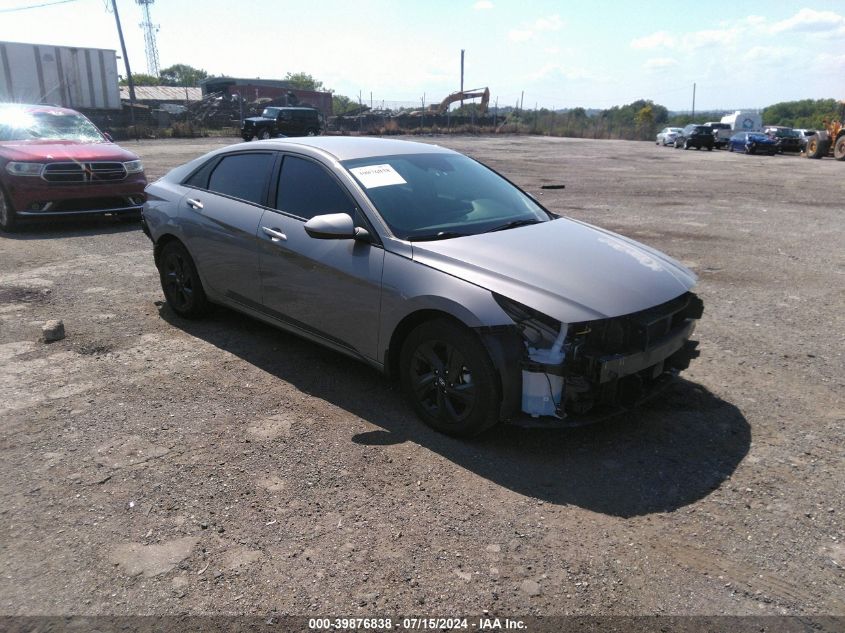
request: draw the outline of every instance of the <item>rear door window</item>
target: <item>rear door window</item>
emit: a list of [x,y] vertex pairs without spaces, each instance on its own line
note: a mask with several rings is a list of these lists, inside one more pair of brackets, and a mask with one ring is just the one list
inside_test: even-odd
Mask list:
[[266,198],[266,190],[275,159],[274,153],[241,153],[224,156],[211,173],[208,183],[208,190],[245,201],[263,205]]

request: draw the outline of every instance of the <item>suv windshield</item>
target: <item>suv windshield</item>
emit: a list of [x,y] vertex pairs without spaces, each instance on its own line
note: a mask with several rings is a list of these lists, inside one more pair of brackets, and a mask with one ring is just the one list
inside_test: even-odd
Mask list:
[[468,157],[456,154],[425,153],[358,159],[343,161],[343,165],[361,185],[393,233],[401,239],[416,240],[445,239],[547,221],[551,218],[536,202],[491,170]]
[[57,111],[39,111],[31,112],[18,107],[0,108],[0,141],[53,140],[93,142],[105,142],[105,139],[97,128],[86,118],[80,114]]
[[264,108],[261,117],[275,119],[280,112],[280,108],[274,107]]

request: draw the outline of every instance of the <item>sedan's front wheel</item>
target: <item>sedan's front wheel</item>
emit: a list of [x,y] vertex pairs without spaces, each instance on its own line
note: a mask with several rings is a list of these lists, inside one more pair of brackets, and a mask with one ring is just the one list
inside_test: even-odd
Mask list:
[[199,318],[205,315],[209,309],[209,304],[193,261],[186,248],[180,242],[174,241],[167,244],[163,249],[159,257],[158,265],[162,289],[169,306],[180,316],[193,319]]
[[498,406],[500,398],[498,380],[489,356],[481,341],[471,330],[446,319],[439,319],[424,323],[411,332],[405,341],[400,355],[402,389],[418,416],[427,424],[439,431],[453,436],[466,437],[477,435],[496,424],[498,420]]

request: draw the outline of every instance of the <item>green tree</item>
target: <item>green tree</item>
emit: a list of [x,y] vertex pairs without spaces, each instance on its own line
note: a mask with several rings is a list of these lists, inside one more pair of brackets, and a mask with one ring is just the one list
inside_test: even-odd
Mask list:
[[294,73],[288,72],[284,78],[284,80],[290,82],[293,88],[304,90],[308,90],[317,91],[324,90],[324,85],[322,81],[319,81],[309,74],[304,72],[300,72]]
[[[152,75],[141,73],[132,73],[133,82],[135,86],[156,86],[162,84],[159,78]],[[128,80],[121,77],[118,85],[124,86],[128,86]]]
[[208,73],[204,70],[195,68],[189,65],[181,64],[175,64],[160,71],[160,85],[197,87],[200,81],[208,77]]
[[342,115],[350,111],[356,110],[359,108],[359,104],[348,97],[343,95],[333,94],[332,97],[332,111],[334,115]]

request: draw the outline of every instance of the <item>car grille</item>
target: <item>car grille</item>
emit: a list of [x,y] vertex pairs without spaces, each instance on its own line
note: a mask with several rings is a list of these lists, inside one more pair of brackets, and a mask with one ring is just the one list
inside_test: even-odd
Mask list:
[[50,163],[46,165],[41,177],[48,182],[59,183],[110,182],[120,181],[125,179],[127,175],[124,165],[120,162],[90,162],[84,163],[68,162]]
[[637,351],[645,351],[680,326],[689,318],[696,319],[701,317],[703,303],[694,293],[687,293],[675,299],[655,307],[629,315],[586,323],[590,331],[587,337],[588,348],[605,353],[629,353]]

